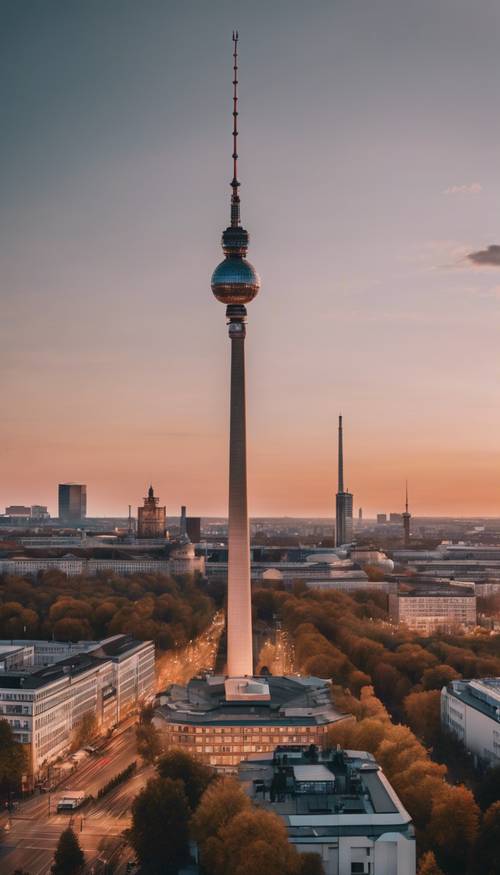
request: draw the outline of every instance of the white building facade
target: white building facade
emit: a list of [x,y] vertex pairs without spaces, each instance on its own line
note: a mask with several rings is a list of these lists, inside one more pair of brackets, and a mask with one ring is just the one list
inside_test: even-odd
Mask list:
[[450,682],[441,692],[441,722],[443,727],[457,737],[474,757],[476,762],[491,766],[500,765],[500,678],[487,678],[467,681],[458,680]]
[[456,631],[465,631],[474,627],[477,623],[476,598],[473,590],[458,588],[454,590],[444,588],[435,590],[415,590],[389,595],[389,611],[392,621],[397,624],[403,624],[413,631],[425,636],[441,631],[448,633]]
[[0,672],[0,718],[8,721],[17,741],[27,746],[30,776],[35,777],[47,765],[68,749],[83,718],[88,714],[95,715],[97,728],[101,731],[117,724],[136,708],[153,700],[155,688],[154,643],[149,641],[138,642],[124,635],[118,635],[100,642],[89,643],[88,650],[68,656],[48,666],[38,667],[35,661],[30,670]]
[[319,854],[326,875],[415,875],[416,863],[415,833],[411,819],[389,782],[371,754],[363,751],[326,751],[311,760],[306,749],[296,746],[291,748],[277,748],[274,757],[255,755],[242,762],[239,769],[240,782],[255,804],[277,814],[284,820],[289,840],[299,852]]

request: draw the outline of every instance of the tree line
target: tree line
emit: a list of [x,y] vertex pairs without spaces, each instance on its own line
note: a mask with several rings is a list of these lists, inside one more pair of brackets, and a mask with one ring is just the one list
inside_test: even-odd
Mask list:
[[300,672],[332,678],[332,699],[339,710],[354,713],[356,721],[341,723],[330,730],[328,744],[371,751],[383,769],[411,816],[416,828],[418,849],[421,855],[419,875],[468,875],[500,873],[500,860],[494,844],[500,835],[500,769],[491,770],[481,779],[469,777],[469,785],[449,782],[458,778],[443,763],[436,761],[436,747],[447,754],[454,750],[457,762],[466,760],[465,753],[452,738],[443,738],[440,727],[440,688],[454,678],[500,675],[500,640],[494,636],[434,636],[422,638],[407,630],[396,628],[388,624],[385,595],[359,592],[351,597],[341,593],[317,593],[298,586],[291,594],[274,588],[254,592],[254,605],[257,616],[269,622],[276,615],[281,618],[294,644],[296,668]]
[[265,871],[277,875],[322,875],[324,869],[317,854],[301,854],[289,843],[285,824],[278,815],[255,807],[234,778],[222,777],[181,750],[168,752],[157,761],[155,777],[151,778],[132,803],[132,825],[127,835],[144,875],[176,875],[178,869],[189,861],[191,839],[197,843],[203,872],[207,875],[262,875]]
[[212,618],[215,610],[213,601],[202,589],[197,580],[189,576],[175,578],[162,574],[140,574],[128,577],[120,577],[110,573],[103,573],[95,577],[68,577],[55,569],[39,573],[36,579],[4,575],[0,577],[0,638],[38,638],[65,641],[94,640],[120,633],[127,633],[141,640],[153,640],[159,649],[166,649],[183,645],[202,632]]

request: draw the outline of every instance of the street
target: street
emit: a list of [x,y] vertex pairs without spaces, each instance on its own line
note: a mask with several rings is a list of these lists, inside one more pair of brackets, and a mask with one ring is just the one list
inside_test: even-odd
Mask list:
[[[0,875],[12,875],[17,868],[33,875],[49,875],[60,833],[71,823],[86,857],[86,871],[100,874],[114,853],[113,863],[118,862],[117,872],[124,871],[125,859],[133,857],[131,850],[122,853],[122,833],[130,824],[130,809],[133,799],[154,773],[154,767],[143,765],[136,752],[135,737],[135,724],[124,726],[95,754],[89,755],[70,776],[51,793],[37,794],[22,802],[9,818],[7,813],[0,814]],[[224,615],[219,611],[206,631],[184,648],[161,656],[157,661],[157,689],[163,689],[171,683],[185,683],[201,669],[212,669],[216,657],[219,639],[224,627]],[[73,812],[57,813],[57,802],[65,789],[84,790],[96,800]],[[138,768],[131,778],[98,800],[97,795],[99,789],[135,760]]]
[[135,749],[135,727],[131,726],[110,740],[99,754],[90,756],[64,783],[52,793],[38,794],[22,803],[9,820],[7,814],[2,815],[1,823],[3,834],[0,846],[0,875],[11,875],[17,869],[22,869],[32,875],[46,875],[50,870],[56,845],[62,831],[70,823],[77,834],[82,848],[86,856],[86,862],[89,872],[94,865],[96,874],[99,870],[99,861],[108,860],[113,850],[118,845],[117,839],[130,824],[129,812],[132,800],[153,772],[152,766],[142,767],[138,761],[139,768],[130,780],[114,789],[101,800],[97,800],[72,813],[56,813],[57,801],[65,789],[83,789],[91,795],[97,796],[97,791],[133,761],[138,759]]

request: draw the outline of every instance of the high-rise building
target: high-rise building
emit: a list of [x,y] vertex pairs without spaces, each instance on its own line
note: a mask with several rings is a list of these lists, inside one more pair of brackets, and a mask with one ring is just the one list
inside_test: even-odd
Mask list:
[[69,522],[78,522],[86,518],[87,502],[86,485],[82,484],[67,483],[58,485],[58,513],[60,521]]
[[377,525],[385,525],[387,522],[387,514],[383,513],[378,513],[376,518],[377,522]]
[[201,539],[201,517],[186,517],[186,532],[187,536],[192,543],[195,544],[199,543]]
[[238,100],[237,34],[233,34],[234,47],[233,106],[233,167],[230,224],[222,234],[222,246],[225,257],[215,270],[211,280],[211,287],[216,299],[225,305],[231,349],[230,440],[229,480],[228,547],[227,649],[228,653],[228,673],[230,677],[252,676],[253,671],[249,531],[247,500],[245,368],[246,305],[254,299],[260,289],[260,279],[254,268],[246,259],[249,242],[248,232],[241,226],[238,170],[237,166]]
[[147,496],[143,498],[144,503],[143,507],[138,507],[138,539],[153,539],[164,538],[166,531],[166,506],[159,507],[159,498],[155,496],[153,487],[150,485]]
[[343,432],[342,415],[339,416],[338,437],[338,490],[336,496],[336,536],[335,541],[337,547],[351,542],[353,538],[353,496],[348,490],[344,490],[343,440]]
[[404,546],[409,548],[410,542],[410,531],[411,515],[409,511],[408,496],[408,483],[406,480],[406,492],[405,511],[402,515],[403,528],[404,536]]

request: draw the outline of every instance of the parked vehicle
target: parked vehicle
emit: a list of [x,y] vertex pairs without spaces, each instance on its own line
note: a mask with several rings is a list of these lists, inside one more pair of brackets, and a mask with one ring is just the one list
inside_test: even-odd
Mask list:
[[57,805],[57,811],[72,811],[77,809],[85,802],[88,797],[87,791],[79,790],[64,790],[62,795],[59,799]]

